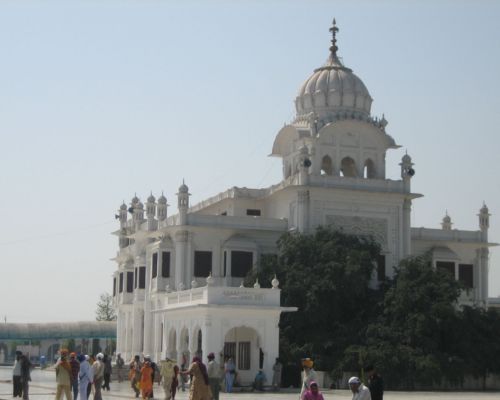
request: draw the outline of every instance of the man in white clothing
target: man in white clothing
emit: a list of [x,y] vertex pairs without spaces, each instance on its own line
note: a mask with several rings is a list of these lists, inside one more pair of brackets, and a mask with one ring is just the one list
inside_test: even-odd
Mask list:
[[219,364],[215,361],[215,357],[214,353],[209,353],[207,357],[209,361],[208,364],[208,368],[207,372],[209,380],[209,384],[211,389],[212,395],[212,400],[219,400],[220,384],[221,374],[221,370]]
[[104,377],[104,365],[103,360],[104,356],[102,353],[98,353],[96,357],[96,361],[92,365],[92,370],[94,382],[94,389],[95,391],[94,396],[94,400],[102,400],[102,396],[101,391],[102,386]]
[[351,390],[353,394],[352,400],[371,400],[371,395],[368,387],[365,386],[358,377],[354,376],[349,379],[348,383]]

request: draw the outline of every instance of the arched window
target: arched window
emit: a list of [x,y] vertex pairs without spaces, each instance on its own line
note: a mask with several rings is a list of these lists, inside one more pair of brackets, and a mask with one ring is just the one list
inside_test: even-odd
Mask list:
[[327,155],[326,155],[322,158],[321,169],[321,175],[332,175],[333,173],[333,169],[332,162],[331,158]]
[[345,157],[341,162],[341,170],[342,176],[347,177],[355,177],[357,176],[357,172],[355,162],[351,157]]
[[375,164],[374,163],[371,159],[367,159],[365,162],[364,169],[364,178],[366,178],[371,179],[376,178]]

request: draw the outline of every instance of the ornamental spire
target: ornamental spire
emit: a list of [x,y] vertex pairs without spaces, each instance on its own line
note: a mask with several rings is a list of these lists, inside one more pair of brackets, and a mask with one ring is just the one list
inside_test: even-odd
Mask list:
[[338,48],[336,44],[337,40],[336,39],[336,34],[339,30],[339,29],[336,25],[336,21],[334,17],[333,21],[332,26],[329,30],[332,34],[332,38],[331,42],[332,44],[329,49],[331,52],[332,56],[336,57]]

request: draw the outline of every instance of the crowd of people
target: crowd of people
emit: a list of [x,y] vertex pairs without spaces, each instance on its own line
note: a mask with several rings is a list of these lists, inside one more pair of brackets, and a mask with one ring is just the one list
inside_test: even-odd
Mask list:
[[[221,385],[228,394],[232,392],[237,373],[235,364],[231,356],[225,357],[223,366],[216,362],[214,353],[208,353],[206,366],[200,357],[195,356],[189,366],[184,356],[180,367],[176,361],[167,357],[157,365],[148,354],[142,358],[136,354],[128,364],[128,378],[135,397],[149,400],[154,398],[154,382],[163,387],[165,400],[174,400],[179,386],[183,391],[189,381],[189,400],[219,400]],[[112,370],[111,356],[100,352],[94,357],[61,349],[55,367],[57,386],[55,400],[61,400],[64,395],[67,400],[88,400],[92,392],[94,400],[102,400],[102,391],[111,389],[110,385]],[[352,394],[352,400],[383,400],[384,387],[383,380],[372,365],[364,367],[366,386],[358,376],[353,376],[347,381]],[[20,351],[16,351],[16,357],[13,370],[13,396],[29,400],[29,384],[33,367],[28,357]],[[302,360],[302,382],[299,400],[324,400],[323,394],[320,392],[313,360],[306,358]],[[281,386],[282,365],[277,358],[272,368],[273,374],[271,389],[277,391]],[[252,386],[254,390],[263,391],[267,379],[262,369],[259,369]],[[123,382],[125,362],[118,352],[115,362],[118,382]]]
[[83,354],[77,354],[62,348],[59,353],[59,357],[55,365],[56,381],[57,385],[56,390],[56,400],[60,400],[64,397],[68,400],[77,400],[78,396],[82,400],[87,400],[92,392],[94,400],[102,400],[102,390],[110,390],[110,385],[112,369],[111,356],[99,352],[95,357]]

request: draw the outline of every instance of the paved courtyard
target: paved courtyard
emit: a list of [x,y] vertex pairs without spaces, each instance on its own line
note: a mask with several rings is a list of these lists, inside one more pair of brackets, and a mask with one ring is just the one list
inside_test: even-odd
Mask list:
[[[383,399],[392,400],[414,400],[419,399],[434,400],[496,400],[500,399],[500,392],[479,393],[475,392],[387,392]],[[30,386],[30,399],[37,400],[53,400],[55,397],[55,371],[41,371],[37,369],[32,374],[33,381]],[[235,393],[231,394],[221,393],[220,400],[249,400],[253,399],[272,400],[298,400],[298,392],[278,393]],[[114,382],[111,385],[111,391],[103,393],[103,399],[135,399],[131,390],[127,382],[118,383]],[[0,367],[0,400],[12,399],[11,368],[4,367]],[[350,391],[345,390],[324,391],[325,400],[347,399],[351,399]],[[155,386],[155,399],[163,400],[163,390],[159,387]],[[186,400],[188,397],[187,392],[180,392],[176,399],[179,400]]]

